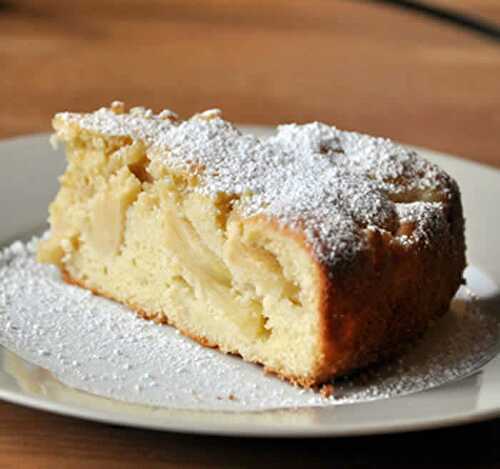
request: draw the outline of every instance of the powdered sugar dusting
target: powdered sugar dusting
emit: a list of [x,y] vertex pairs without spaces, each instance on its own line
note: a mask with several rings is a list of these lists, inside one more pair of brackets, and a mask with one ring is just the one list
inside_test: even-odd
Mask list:
[[304,125],[292,124],[278,127],[276,135],[266,140],[243,134],[235,127],[221,118],[219,110],[210,110],[183,121],[172,120],[170,111],[155,115],[149,110],[135,108],[129,113],[116,113],[109,109],[103,108],[91,114],[60,113],[55,120],[59,137],[64,140],[68,125],[76,125],[83,129],[109,136],[130,136],[147,144],[149,158],[160,162],[170,169],[187,170],[195,165],[200,170],[200,183],[194,190],[215,197],[218,193],[233,194],[240,198],[235,207],[245,216],[264,215],[277,220],[289,228],[299,227],[305,233],[317,256],[326,263],[332,265],[366,248],[366,227],[392,233],[396,232],[400,222],[401,204],[412,203],[420,229],[400,240],[405,243],[419,242],[421,238],[432,239],[442,228],[434,214],[444,211],[444,202],[456,185],[447,174],[415,153],[389,140],[352,132],[348,132],[317,122]]
[[26,244],[17,242],[0,252],[0,344],[29,361],[49,370],[64,384],[95,394],[129,402],[179,409],[250,411],[294,407],[327,406],[361,402],[397,396],[424,390],[469,375],[494,356],[498,345],[498,323],[476,309],[472,296],[463,289],[455,299],[450,313],[431,329],[424,339],[409,350],[400,360],[376,367],[357,376],[335,382],[332,397],[324,397],[318,393],[297,388],[264,374],[261,368],[196,344],[169,327],[142,320],[124,306],[93,295],[89,291],[64,284],[55,266],[39,265],[35,259],[36,239]]

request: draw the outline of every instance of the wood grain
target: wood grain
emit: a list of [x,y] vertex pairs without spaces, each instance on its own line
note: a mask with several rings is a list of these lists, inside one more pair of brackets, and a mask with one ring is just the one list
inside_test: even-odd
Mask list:
[[[284,121],[321,120],[434,148],[500,167],[500,46],[471,33],[393,8],[364,1],[329,0],[243,0],[101,1],[97,0],[64,2],[53,0],[29,1],[0,0],[0,138],[49,129],[51,114],[61,110],[92,110],[119,97],[131,105],[143,104],[158,109],[169,106],[186,116],[203,108],[220,107],[230,119],[246,123],[272,124]],[[472,426],[408,435],[336,440],[250,440],[192,436],[128,429],[81,421],[0,403],[0,468],[157,467],[231,467],[278,466],[301,467],[305,465],[356,467],[361,464],[377,467],[447,463],[454,467],[500,467],[500,420]],[[435,0],[435,4],[458,8],[500,23],[500,0]]]
[[500,467],[500,427],[497,422],[487,422],[464,427],[411,434],[338,439],[316,439],[304,440],[227,438],[167,433],[130,429],[100,424],[38,412],[9,404],[1,404],[2,427],[0,433],[0,464],[2,468],[89,468],[93,467],[114,468],[186,467],[190,468],[207,467],[212,468],[239,467],[354,467],[433,467],[443,464],[456,468],[465,467],[479,468]]
[[[0,16],[0,137],[49,129],[51,114],[61,110],[92,110],[119,97],[132,105],[143,104],[156,108],[170,107],[185,115],[210,107],[222,107],[229,119],[247,123],[323,120],[342,127],[380,134],[500,166],[500,46],[474,34],[390,7],[364,1],[278,0],[256,3],[252,0],[113,1],[96,0],[64,2],[44,1],[4,1]],[[437,3],[464,9],[500,22],[500,3],[496,0],[442,0]]]

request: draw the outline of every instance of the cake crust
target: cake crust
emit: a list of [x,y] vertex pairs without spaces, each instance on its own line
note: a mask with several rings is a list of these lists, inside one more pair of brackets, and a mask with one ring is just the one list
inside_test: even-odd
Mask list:
[[432,323],[448,311],[450,300],[463,280],[462,273],[465,265],[463,227],[459,197],[457,193],[450,206],[450,229],[428,242],[421,242],[410,247],[402,247],[388,237],[376,233],[371,237],[369,253],[359,259],[339,276],[325,270],[322,280],[324,298],[321,316],[325,324],[323,339],[327,352],[321,381],[326,381],[329,376],[337,376],[398,354],[415,339],[422,335]]
[[[106,195],[90,195],[92,210],[117,196],[109,181],[121,175],[116,185],[122,192],[112,216],[124,226],[112,236],[89,231],[89,217],[84,214],[78,223],[70,223],[59,216],[60,206],[51,209],[52,237],[39,249],[39,259],[57,264],[65,281],[127,305],[142,317],[173,326],[200,344],[243,356],[245,360],[262,364],[266,370],[302,387],[316,386],[380,360],[394,356],[448,310],[450,301],[461,283],[465,262],[464,222],[458,185],[445,173],[419,157],[387,141],[343,132],[321,125],[286,128],[269,144],[243,138],[214,111],[193,117],[195,124],[181,132],[172,113],[155,116],[147,109],[124,115],[122,106],[88,115],[65,114],[56,116],[54,123],[58,137],[72,147],[83,133],[88,142],[74,160],[101,160],[92,153],[106,146],[116,156],[123,147],[135,152],[125,166],[105,176]],[[232,274],[230,291],[239,294],[253,317],[251,327],[255,337],[240,349],[235,342],[217,340],[217,334],[192,327],[168,305],[159,309],[121,293],[119,288],[107,286],[105,277],[94,277],[82,259],[82,252],[98,240],[105,245],[102,268],[113,268],[107,252],[115,250],[113,259],[122,256],[135,210],[163,203],[164,191],[151,196],[153,184],[165,184],[165,178],[178,184],[171,203],[187,208],[185,198],[198,191],[202,200],[215,200],[217,236],[202,240],[207,250],[223,259],[211,278]],[[263,352],[253,352],[252,345],[266,340],[282,327],[277,320],[313,331],[313,340],[294,354],[310,358],[308,366],[288,367],[281,357],[273,361]],[[269,177],[260,167],[259,157],[291,166],[280,170],[286,187],[295,170],[306,170],[319,161],[331,175],[315,187],[309,184],[322,175],[318,173],[287,192],[257,179]],[[267,294],[237,256],[241,249],[257,268],[269,268],[269,279],[275,279],[280,289]],[[241,163],[241,167],[219,160],[216,152],[242,146],[248,154],[258,153],[254,161]],[[278,309],[288,308],[289,319],[273,319],[269,306]],[[258,314],[245,288],[252,283],[252,294],[263,301]],[[65,196],[64,209],[79,207],[73,185],[70,205]],[[194,216],[183,233],[200,233]],[[240,175],[229,174],[236,168],[250,178],[246,187]],[[207,135],[219,140],[213,149]],[[299,270],[293,252],[303,260]],[[203,141],[209,150],[200,156]],[[199,296],[198,286],[189,285],[191,289]],[[188,132],[201,132],[202,137],[192,136]],[[109,217],[97,217],[104,225]],[[300,156],[311,161],[297,163]],[[184,217],[176,221],[184,227]],[[239,325],[246,318],[235,318]],[[221,234],[223,241],[214,240]],[[168,175],[160,168],[168,168]]]

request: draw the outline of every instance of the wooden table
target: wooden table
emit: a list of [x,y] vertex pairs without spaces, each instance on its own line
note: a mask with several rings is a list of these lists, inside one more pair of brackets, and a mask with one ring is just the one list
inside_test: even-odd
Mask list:
[[[218,0],[136,1],[130,0],[26,1],[0,0],[0,137],[49,130],[51,114],[61,110],[91,110],[118,98],[133,106],[141,104],[159,109],[169,106],[185,116],[204,108],[221,107],[229,119],[241,122],[269,124],[286,121],[323,120],[344,128],[358,129],[441,150],[500,167],[500,44],[439,22],[366,1],[328,0]],[[371,467],[446,462],[457,467],[500,467],[500,421],[417,434],[338,440],[269,441],[190,436],[126,429],[65,418],[0,402],[0,467],[150,467],[163,461],[167,466],[209,467],[267,465],[301,466],[309,459],[317,463],[347,467],[369,462]],[[434,0],[434,4],[464,9],[500,23],[500,0]]]

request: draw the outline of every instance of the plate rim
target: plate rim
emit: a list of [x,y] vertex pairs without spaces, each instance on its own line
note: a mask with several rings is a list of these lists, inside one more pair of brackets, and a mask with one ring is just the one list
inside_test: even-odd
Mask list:
[[[343,438],[363,436],[402,433],[411,433],[420,431],[452,427],[471,424],[493,419],[500,417],[500,408],[467,412],[449,417],[429,419],[422,418],[411,423],[393,423],[382,426],[378,424],[364,424],[358,428],[353,425],[343,425],[340,430],[329,427],[310,427],[304,428],[300,425],[287,428],[280,427],[276,429],[271,425],[252,424],[244,427],[241,423],[227,423],[221,424],[214,422],[193,427],[192,423],[167,422],[147,422],[128,417],[120,416],[110,412],[85,409],[63,403],[55,403],[47,399],[31,396],[22,396],[18,393],[0,388],[0,400],[28,408],[52,413],[60,416],[81,419],[86,421],[158,431],[163,431],[187,434],[221,436],[229,437],[296,438],[337,437]],[[406,397],[402,396],[387,400],[402,399]],[[345,405],[355,407],[355,403]],[[233,412],[238,416],[242,413]],[[193,415],[198,411],[192,411]]]
[[[62,402],[58,402],[41,396],[32,396],[0,387],[0,399],[15,404],[64,416],[102,423],[161,431],[169,431],[190,434],[242,437],[281,437],[285,438],[332,437],[345,437],[418,431],[426,429],[435,429],[473,423],[500,417],[500,404],[495,408],[472,410],[443,417],[414,418],[413,422],[403,421],[389,422],[381,426],[380,423],[364,423],[357,427],[352,424],[343,424],[337,429],[327,426],[315,425],[310,423],[276,427],[271,424],[264,425],[256,423],[247,424],[240,422],[220,422],[201,423],[195,426],[190,422],[176,420],[154,421],[147,422],[131,415],[123,414],[97,409],[92,409]],[[493,171],[500,182],[500,171],[491,166],[466,160],[447,153],[439,152],[430,149],[408,145],[424,153],[456,160],[462,165],[471,166],[487,171]],[[5,145],[27,145],[43,138],[47,138],[47,147],[50,133],[43,132],[31,134],[19,135],[0,140],[0,158]],[[268,133],[274,127],[247,125],[243,125],[239,127]],[[481,264],[479,268],[495,282],[498,288],[500,278]],[[494,365],[500,375],[500,361],[498,356],[481,370]],[[405,399],[405,396],[388,399]],[[497,191],[500,196],[500,184]],[[357,404],[348,404],[345,406],[354,406]],[[0,352],[5,349],[0,345]],[[239,416],[243,413],[234,412]],[[192,411],[193,415],[199,411]]]

